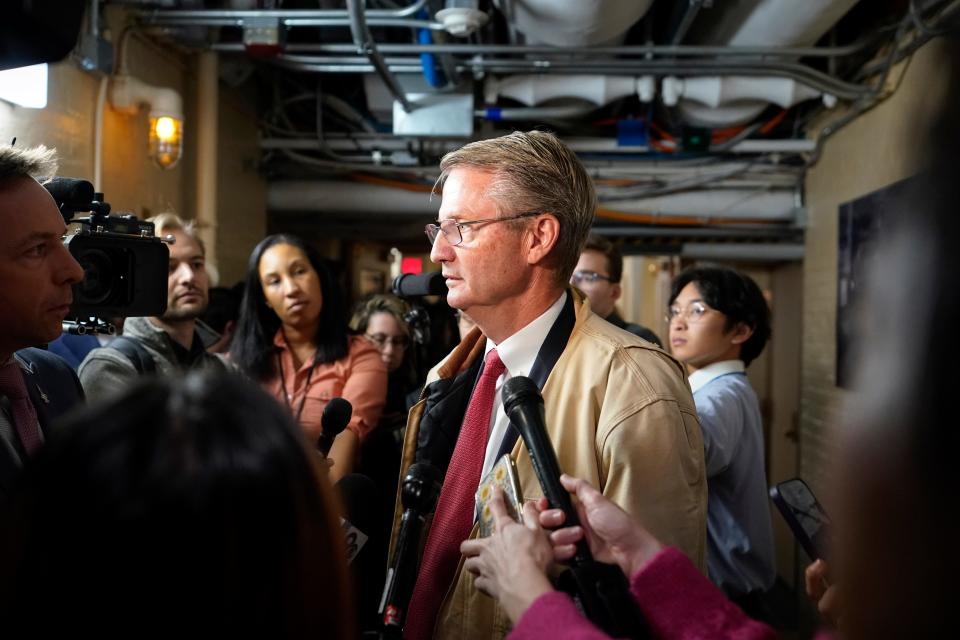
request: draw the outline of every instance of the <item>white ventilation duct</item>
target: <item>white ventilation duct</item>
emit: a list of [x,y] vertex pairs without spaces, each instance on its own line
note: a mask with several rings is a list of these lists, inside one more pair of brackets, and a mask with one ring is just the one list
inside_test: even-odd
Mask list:
[[507,17],[515,28],[524,34],[529,44],[546,44],[556,46],[587,46],[620,44],[628,30],[647,13],[654,0],[495,0],[495,4]]
[[[710,30],[691,44],[711,45],[785,47],[814,45],[858,0],[747,0],[724,5],[728,8],[724,13],[718,5],[710,14],[700,13],[715,19]],[[782,92],[782,88],[772,85],[784,82],[781,78],[753,78],[748,92],[740,80],[734,80],[733,85],[741,88],[730,91],[729,98],[714,104],[701,102],[697,95],[685,96],[679,103],[678,107],[685,120],[690,123],[713,127],[743,124],[758,116],[772,100],[767,96]],[[807,86],[793,92],[799,101],[805,95],[816,97],[823,94]],[[721,78],[699,78],[698,80],[723,85],[731,82]],[[762,87],[763,82],[771,82],[771,88]]]
[[552,74],[546,75],[518,74],[501,78],[489,78],[485,85],[485,100],[487,104],[495,104],[499,96],[509,98],[529,106],[533,106],[559,98],[578,98],[600,106],[630,95],[639,95],[641,101],[650,102],[654,99],[655,83],[653,76],[639,76],[562,75]]
[[[267,204],[270,212],[313,212],[331,214],[368,214],[374,211],[383,216],[414,216],[435,217],[440,205],[440,199],[424,192],[417,192],[357,182],[301,180],[271,182],[268,187]],[[707,221],[713,218],[796,222],[796,201],[792,190],[744,189],[715,189],[677,193],[658,197],[616,202],[603,205],[620,212],[647,215],[678,216],[698,216]]]

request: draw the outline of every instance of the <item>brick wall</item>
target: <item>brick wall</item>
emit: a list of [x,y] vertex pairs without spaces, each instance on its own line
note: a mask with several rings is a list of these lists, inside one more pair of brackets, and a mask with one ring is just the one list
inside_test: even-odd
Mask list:
[[[801,464],[800,473],[820,495],[829,496],[829,470],[833,454],[833,430],[842,428],[841,409],[847,391],[835,385],[838,209],[840,205],[914,174],[919,169],[918,154],[924,147],[925,127],[942,91],[942,65],[937,65],[943,50],[935,40],[916,53],[897,92],[887,101],[859,118],[828,140],[818,163],[808,172],[805,183],[805,201],[808,217],[803,282],[803,330],[800,421]],[[810,130],[816,131],[838,116],[833,112]],[[890,73],[892,83],[899,78],[904,68],[901,64]]]

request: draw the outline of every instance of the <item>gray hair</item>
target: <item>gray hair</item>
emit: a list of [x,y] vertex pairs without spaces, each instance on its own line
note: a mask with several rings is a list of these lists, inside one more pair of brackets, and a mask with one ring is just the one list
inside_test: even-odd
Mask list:
[[560,223],[559,238],[550,256],[558,283],[567,283],[574,269],[593,222],[597,206],[597,198],[593,183],[583,165],[573,152],[553,134],[541,131],[513,132],[506,136],[473,142],[444,156],[440,164],[441,174],[433,190],[440,190],[453,168],[468,167],[491,172],[495,177],[486,195],[494,200],[501,215],[540,212],[553,214]]
[[26,177],[35,179],[42,182],[51,178],[55,175],[58,167],[56,153],[56,149],[49,149],[42,145],[31,148],[19,148],[12,145],[0,145],[0,182],[17,177]]

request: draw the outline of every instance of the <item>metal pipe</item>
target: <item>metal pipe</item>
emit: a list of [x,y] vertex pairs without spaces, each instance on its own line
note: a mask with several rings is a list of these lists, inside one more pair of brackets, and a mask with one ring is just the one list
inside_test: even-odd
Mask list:
[[[350,16],[349,9],[283,10],[145,10],[137,12],[138,16],[153,20],[155,17],[193,20],[210,18],[225,19],[260,18],[283,18],[287,17],[302,18],[335,19],[342,18],[347,20]],[[371,9],[366,11],[366,15],[369,19],[380,18],[401,18],[413,15],[426,4],[426,0],[417,0],[406,7],[398,9]]]
[[[588,71],[597,74],[620,75],[673,75],[678,76],[723,75],[775,76],[792,78],[804,84],[844,100],[855,100],[871,93],[874,87],[845,82],[799,63],[758,61],[735,63],[716,60],[617,60],[614,67],[614,61],[581,60],[573,61],[538,60],[501,60],[475,59],[457,66],[457,72],[487,71],[501,73],[548,73],[552,72],[571,73]],[[364,73],[376,71],[383,77],[384,72],[395,73],[421,73],[422,69],[418,60],[401,58],[385,62],[382,70],[372,58],[369,65],[360,64],[356,58],[324,58],[322,64],[314,64],[308,56],[279,56],[271,61],[287,68],[316,73]]]
[[[255,15],[240,16],[234,17],[184,18],[177,16],[164,16],[156,17],[149,15],[142,19],[142,23],[152,26],[177,27],[195,26],[218,27],[243,27],[246,20],[257,19]],[[301,17],[281,17],[276,19],[282,25],[286,27],[342,27],[350,25],[349,18]],[[415,29],[421,28],[441,31],[445,29],[443,25],[434,21],[403,18],[376,18],[368,21],[370,25],[378,27],[398,27]],[[258,12],[243,12],[252,14]]]
[[[529,54],[568,56],[635,56],[645,58],[650,56],[675,57],[725,57],[752,58],[845,57],[859,52],[874,42],[876,38],[868,38],[849,45],[837,47],[735,47],[672,45],[651,45],[604,47],[563,47],[532,45],[453,44],[447,43],[421,44],[379,44],[378,49],[385,54],[447,53],[468,55]],[[285,50],[296,53],[355,53],[355,46],[348,44],[327,44],[291,43]],[[241,43],[217,43],[210,47],[215,50],[225,52],[242,52],[246,50]],[[371,21],[367,21],[371,26],[378,26]]]
[[769,261],[803,261],[806,247],[802,244],[758,243],[685,243],[680,251],[681,256],[693,259],[720,260]]
[[404,111],[408,113],[414,109],[395,77],[391,73],[370,32],[365,17],[365,0],[348,0],[347,5],[350,18],[350,28],[353,39],[359,53],[365,55],[389,90],[400,104]]
[[590,230],[597,235],[620,237],[728,237],[743,238],[747,237],[768,238],[792,238],[798,235],[802,235],[802,230],[798,230],[792,226],[780,225],[776,226],[770,225],[757,226],[753,225],[719,226],[706,228],[696,227],[659,227],[638,225],[621,226],[595,226]]
[[681,42],[691,27],[693,22],[703,5],[704,0],[688,0],[687,6],[684,10],[670,39],[671,45],[676,45]]

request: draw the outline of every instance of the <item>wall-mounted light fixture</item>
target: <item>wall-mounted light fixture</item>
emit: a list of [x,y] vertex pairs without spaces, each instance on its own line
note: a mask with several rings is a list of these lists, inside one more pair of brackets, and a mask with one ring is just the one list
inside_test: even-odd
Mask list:
[[182,98],[178,92],[169,88],[153,86],[133,77],[119,74],[111,79],[110,102],[116,110],[134,113],[144,104],[149,106],[149,155],[162,169],[172,169],[182,157],[183,141],[183,115]]

